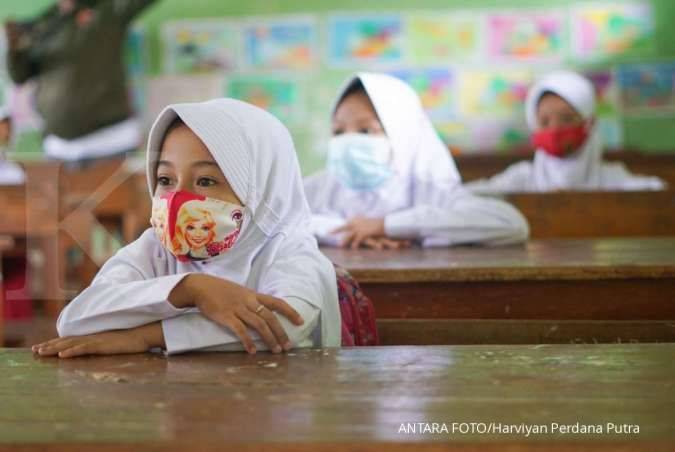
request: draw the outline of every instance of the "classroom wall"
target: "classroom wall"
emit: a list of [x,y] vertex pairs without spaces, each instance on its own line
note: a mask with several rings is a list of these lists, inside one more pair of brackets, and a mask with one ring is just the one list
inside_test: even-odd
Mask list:
[[[564,8],[571,4],[584,4],[579,1],[549,0],[545,1],[531,0],[418,0],[414,2],[402,0],[341,1],[319,0],[306,1],[294,0],[251,0],[244,2],[213,0],[160,0],[137,21],[143,31],[143,51],[147,57],[142,70],[145,76],[155,77],[165,72],[161,28],[164,23],[180,19],[219,17],[243,20],[248,16],[309,15],[324,24],[334,12],[374,12],[407,14],[426,11],[447,12],[462,10],[480,11],[515,10],[529,11],[538,8]],[[310,173],[322,165],[328,133],[328,108],[342,80],[357,67],[346,67],[340,70],[328,66],[322,57],[318,69],[310,74],[292,74],[302,89],[297,98],[303,105],[303,114],[284,119],[295,137],[304,173]],[[618,144],[622,147],[650,152],[675,152],[675,117],[671,112],[658,109],[628,114],[613,112],[621,132]],[[575,68],[593,70],[616,69],[620,65],[641,62],[675,61],[675,30],[672,24],[675,19],[675,3],[671,0],[651,0],[655,19],[655,29],[651,48],[637,51],[630,54],[607,57],[588,63],[573,62]],[[476,138],[472,136],[464,142],[464,136],[483,132],[466,132],[465,118],[455,112],[452,121],[438,122],[439,130],[453,147],[465,153],[474,150],[465,144]],[[3,0],[0,4],[0,17],[29,17],[52,3],[51,0]],[[502,137],[493,150],[508,153],[510,146],[526,138],[517,129],[511,141]],[[483,70],[485,63],[448,61],[437,63],[434,67],[446,65],[456,68],[479,66]],[[546,64],[526,65],[534,77],[551,66]],[[514,114],[513,122],[521,121],[514,128],[523,127],[522,114]],[[514,64],[504,65],[492,64],[492,69],[514,68]],[[320,29],[320,41],[325,40],[325,30]],[[416,65],[416,69],[423,69],[425,65]],[[146,85],[138,91],[148,90]]]

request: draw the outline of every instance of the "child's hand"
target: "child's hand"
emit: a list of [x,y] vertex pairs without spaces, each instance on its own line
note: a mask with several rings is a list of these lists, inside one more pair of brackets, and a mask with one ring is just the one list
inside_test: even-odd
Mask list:
[[[77,336],[57,338],[33,346],[32,351],[42,356],[57,356],[61,358],[68,358],[85,355],[105,355],[147,352],[152,347],[163,345],[163,337],[160,323],[155,323],[132,329],[106,332],[83,336]],[[161,335],[161,340],[151,338],[157,338]]]
[[300,315],[284,300],[267,295],[258,293],[239,284],[206,274],[189,274],[172,292],[169,297],[169,301],[177,307],[185,307],[194,306],[198,307],[202,314],[211,320],[231,330],[241,341],[245,349],[252,354],[256,352],[253,341],[247,331],[247,326],[257,331],[262,339],[268,345],[270,352],[279,353],[283,350],[290,350],[292,345],[284,329],[274,313],[279,313],[297,325],[301,325],[305,322]]
[[392,239],[385,237],[380,237],[378,238],[369,238],[365,240],[362,244],[364,247],[378,250],[395,249],[402,249],[411,247],[411,242],[408,240]]
[[355,249],[362,245],[373,248],[382,249],[377,247],[383,245],[375,239],[383,238],[385,231],[384,218],[354,217],[344,225],[331,232],[335,234],[342,233],[343,237],[340,246],[344,248],[348,247]]

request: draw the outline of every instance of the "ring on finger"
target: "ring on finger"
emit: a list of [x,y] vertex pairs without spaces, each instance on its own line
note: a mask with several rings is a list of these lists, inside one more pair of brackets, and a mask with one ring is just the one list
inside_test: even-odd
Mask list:
[[261,304],[254,310],[255,314],[260,314],[260,312],[266,307],[262,304]]

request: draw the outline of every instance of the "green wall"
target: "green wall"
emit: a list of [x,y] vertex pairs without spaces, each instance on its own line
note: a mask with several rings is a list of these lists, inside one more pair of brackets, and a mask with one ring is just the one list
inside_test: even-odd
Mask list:
[[[225,0],[158,0],[156,4],[142,15],[139,21],[148,30],[149,70],[151,76],[160,72],[161,50],[158,31],[162,23],[168,20],[207,17],[286,14],[291,13],[324,13],[332,11],[360,10],[374,12],[433,9],[470,8],[505,8],[567,6],[570,2],[562,0],[410,0],[343,0],[339,1],[323,0],[253,0],[240,1]],[[624,148],[655,152],[675,151],[675,116],[624,117]],[[651,0],[655,10],[656,24],[655,46],[656,54],[637,58],[646,61],[675,60],[675,0]],[[1,0],[0,5],[0,15],[2,19],[28,17],[48,6],[53,0]],[[321,163],[321,157],[306,148],[309,138],[303,128],[290,126],[298,145],[305,172],[316,169]],[[326,103],[325,110],[335,89],[347,72],[334,71],[330,80],[321,80],[325,85],[325,95],[316,97],[313,101]],[[622,62],[618,59],[607,63]]]

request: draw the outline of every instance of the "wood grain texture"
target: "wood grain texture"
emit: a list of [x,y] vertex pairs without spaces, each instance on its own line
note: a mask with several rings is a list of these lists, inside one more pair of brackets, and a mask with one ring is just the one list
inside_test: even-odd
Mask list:
[[[672,414],[675,409],[675,345],[646,345],[467,346],[447,347],[383,347],[294,351],[290,355],[192,354],[167,358],[151,354],[66,360],[35,358],[26,350],[0,350],[0,393],[3,408],[0,412],[0,451],[73,451],[95,446],[97,450],[214,450],[230,446],[238,450],[439,450],[456,445],[461,450],[673,450],[675,443]],[[401,434],[400,423],[445,422],[450,429],[453,422],[543,425],[580,423],[590,425],[625,424],[638,425],[640,434],[555,434],[551,431],[526,438],[515,433],[505,434]]]
[[529,222],[531,237],[535,239],[560,238],[671,236],[675,233],[675,190],[667,191],[637,192],[569,192],[526,194],[510,194],[502,197],[520,210]]
[[[387,251],[322,249],[328,257],[351,272],[374,303],[377,318],[391,321],[386,324],[384,343],[393,345],[428,344],[575,342],[580,337],[589,342],[647,341],[674,341],[671,326],[675,320],[675,238],[651,238],[644,239],[536,240],[522,246],[498,248],[462,247],[446,249],[413,249],[398,251]],[[546,335],[541,322],[549,322],[549,327],[568,321],[577,322],[574,328],[561,328],[555,336]],[[455,325],[443,321],[465,321],[483,320],[470,325],[472,329],[454,330]],[[424,325],[405,323],[411,319],[434,319],[436,323]],[[658,322],[651,325],[642,325],[639,332],[634,327],[633,321]]]
[[386,283],[496,281],[538,281],[619,280],[632,278],[663,279],[675,277],[675,238],[630,238],[620,239],[533,240],[523,245],[503,247],[464,247],[376,251],[367,249],[347,250],[332,248],[321,248],[325,255],[334,262],[348,269],[360,283]]

